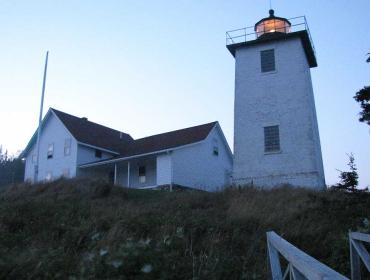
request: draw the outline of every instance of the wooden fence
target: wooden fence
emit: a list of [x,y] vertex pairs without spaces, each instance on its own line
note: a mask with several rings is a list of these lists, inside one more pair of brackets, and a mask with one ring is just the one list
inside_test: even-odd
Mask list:
[[370,274],[370,255],[366,248],[365,249],[364,243],[370,243],[370,234],[366,234],[357,232],[350,232],[349,235],[350,250],[351,270],[351,280],[361,280],[361,260]]
[[[337,279],[349,279],[318,261],[297,248],[279,236],[279,235],[272,231],[267,233],[267,242],[269,266],[271,273],[271,278],[274,280],[282,280],[286,279],[295,280],[307,279],[312,280]],[[361,280],[361,260],[368,273],[370,273],[370,255],[365,246],[364,243],[370,243],[370,234],[366,234],[357,232],[349,232],[350,257],[351,269],[351,280]],[[280,261],[280,255],[284,257],[288,264],[283,273]]]

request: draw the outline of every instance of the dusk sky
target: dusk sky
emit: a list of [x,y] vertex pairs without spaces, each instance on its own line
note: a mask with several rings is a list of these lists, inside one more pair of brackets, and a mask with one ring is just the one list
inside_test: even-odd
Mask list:
[[[125,132],[136,138],[218,120],[232,149],[233,140],[234,59],[225,46],[225,31],[253,25],[260,19],[268,15],[269,1],[226,0],[166,0],[150,1],[126,0],[84,1],[68,0],[58,1],[0,0],[0,95],[1,99],[0,120],[0,145],[12,153],[24,149],[37,126],[45,53],[50,51],[44,113],[52,107]],[[272,0],[276,15],[289,18],[303,15],[307,17],[317,54],[318,68],[311,68],[327,185],[338,182],[338,169],[347,170],[348,153],[353,152],[358,166],[361,186],[370,185],[370,127],[358,121],[359,105],[353,99],[354,93],[370,82],[370,63],[365,62],[370,49],[370,0],[337,0],[333,1],[313,0],[296,1],[290,0]]]

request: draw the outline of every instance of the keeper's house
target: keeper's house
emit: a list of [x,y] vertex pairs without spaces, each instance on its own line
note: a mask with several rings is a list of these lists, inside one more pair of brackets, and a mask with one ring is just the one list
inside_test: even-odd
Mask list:
[[81,118],[50,108],[42,121],[39,147],[39,165],[38,172],[36,172],[37,158],[37,131],[32,137],[22,155],[26,162],[25,177],[26,181],[34,182],[54,180],[63,177],[69,178],[78,177],[95,177],[104,178],[116,184],[132,188],[152,188],[160,186],[180,186],[201,189],[211,191],[218,190],[229,184],[233,160],[231,151],[218,122],[214,122],[134,140],[130,135],[92,122],[85,118]]

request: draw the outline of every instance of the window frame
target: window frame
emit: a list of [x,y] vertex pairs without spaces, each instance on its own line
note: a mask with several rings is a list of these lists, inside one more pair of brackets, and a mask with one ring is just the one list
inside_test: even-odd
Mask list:
[[53,177],[52,171],[49,171],[46,173],[45,180],[48,182],[52,181]]
[[54,143],[50,143],[48,144],[47,155],[47,159],[52,159],[54,155]]
[[102,158],[102,151],[98,149],[95,149],[95,158]]
[[214,138],[213,141],[213,147],[212,154],[215,156],[219,156],[219,150],[218,139]]
[[146,181],[146,166],[144,165],[139,165],[138,168],[138,179],[140,184],[146,183],[147,179]]
[[[273,48],[269,49],[261,50],[260,53],[260,65],[261,73],[263,74],[274,73],[277,71],[276,66],[276,60],[275,49]],[[270,62],[268,65],[267,62],[264,60],[268,59],[267,53],[271,52],[270,53],[272,52],[272,63]],[[267,68],[266,70],[266,67],[268,67],[272,64],[273,64],[273,69]],[[267,55],[264,55],[265,54]]]
[[267,125],[263,127],[264,141],[264,153],[267,154],[281,153],[281,142],[280,129],[280,125],[276,124],[272,125]]
[[68,156],[71,155],[71,147],[72,139],[70,138],[66,138],[64,144],[64,156]]

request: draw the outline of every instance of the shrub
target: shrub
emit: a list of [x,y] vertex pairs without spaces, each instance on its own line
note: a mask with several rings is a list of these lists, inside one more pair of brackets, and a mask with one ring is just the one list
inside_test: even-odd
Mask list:
[[174,192],[126,189],[101,182],[75,179],[31,186],[27,185],[16,185],[0,194],[0,279],[102,279],[266,279],[266,231],[273,230],[286,239],[309,254],[342,273],[349,275],[349,253],[347,234],[349,229],[369,232],[370,198],[368,193],[316,192],[304,189],[282,188],[270,190],[250,188],[230,189],[217,193],[195,192]]

